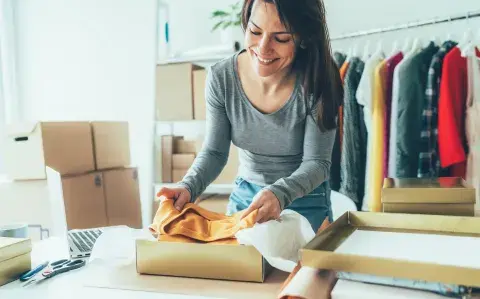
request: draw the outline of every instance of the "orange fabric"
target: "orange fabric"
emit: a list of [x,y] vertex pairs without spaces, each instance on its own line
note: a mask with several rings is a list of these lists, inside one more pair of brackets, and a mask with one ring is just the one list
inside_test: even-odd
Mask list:
[[[301,268],[301,262],[298,262],[296,266],[290,274],[282,285],[280,289],[281,293],[285,288],[291,281]],[[317,231],[317,235],[319,234],[330,225],[330,223],[327,217]],[[302,299],[302,298],[294,296],[285,296],[280,298],[281,299]]]
[[[339,121],[338,123],[339,125],[339,137],[340,151],[342,150],[343,130],[343,105],[339,107],[338,117]],[[349,63],[347,60],[342,66],[340,69],[340,76],[343,84],[349,65]]]
[[258,210],[255,210],[242,220],[240,219],[243,212],[238,212],[231,216],[229,216],[209,211],[193,203],[187,203],[184,207],[182,211],[178,211],[173,205],[174,201],[171,199],[162,198],[160,204],[152,223],[149,227],[150,232],[157,236],[157,240],[162,241],[192,243],[236,244],[238,244],[235,235],[239,230],[252,227],[254,226]]

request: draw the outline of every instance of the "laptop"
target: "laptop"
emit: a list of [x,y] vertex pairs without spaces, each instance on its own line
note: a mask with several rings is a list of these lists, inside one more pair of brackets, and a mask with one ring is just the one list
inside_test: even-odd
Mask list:
[[67,236],[68,234],[68,242],[70,255],[71,259],[86,258],[90,257],[93,247],[96,241],[103,231],[103,228],[95,228],[91,229],[81,229],[69,230]]

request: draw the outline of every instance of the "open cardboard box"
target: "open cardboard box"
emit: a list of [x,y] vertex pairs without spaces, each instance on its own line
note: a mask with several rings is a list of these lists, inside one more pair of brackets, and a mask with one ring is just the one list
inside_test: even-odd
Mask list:
[[136,268],[138,273],[143,274],[148,274],[172,276],[242,281],[259,282],[264,282],[266,277],[270,273],[272,268],[257,250],[253,246],[235,245],[167,242],[137,239],[136,242]]
[[[459,241],[467,241],[473,245],[480,243],[480,218],[451,216],[384,213],[358,212],[347,212],[317,236],[300,251],[302,265],[320,269],[326,269],[391,277],[455,284],[476,287],[480,287],[480,259],[478,253],[478,246],[462,246],[466,243]],[[377,239],[373,238],[354,244],[346,244],[361,235],[378,233]],[[417,242],[398,244],[393,244],[389,237],[405,236],[410,240],[417,240]],[[422,245],[422,239],[435,239],[448,242],[432,243],[433,251]],[[413,258],[415,251],[423,251],[423,258]],[[345,245],[352,245],[350,251],[346,250]],[[456,264],[458,260],[463,260],[462,265]],[[388,248],[391,252],[377,250]],[[440,259],[443,255],[443,260],[433,262],[432,260]],[[374,256],[370,253],[376,251],[378,255]]]

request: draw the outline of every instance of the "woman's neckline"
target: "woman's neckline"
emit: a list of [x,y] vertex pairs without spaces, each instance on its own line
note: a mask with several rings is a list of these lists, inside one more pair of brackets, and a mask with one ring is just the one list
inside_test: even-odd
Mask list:
[[294,102],[294,98],[297,93],[299,85],[299,76],[296,77],[293,90],[288,99],[281,107],[274,111],[270,113],[265,113],[256,108],[249,99],[244,90],[243,87],[238,70],[238,60],[240,55],[247,50],[243,49],[234,54],[233,59],[233,66],[235,81],[235,83],[240,91],[242,99],[246,104],[258,114],[262,116],[272,116],[282,112],[290,106]]

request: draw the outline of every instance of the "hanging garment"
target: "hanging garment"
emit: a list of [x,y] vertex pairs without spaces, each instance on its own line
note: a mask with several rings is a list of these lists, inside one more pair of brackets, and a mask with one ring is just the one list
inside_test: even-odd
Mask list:
[[[343,105],[339,107],[338,114],[338,124],[334,143],[332,151],[330,174],[329,182],[332,190],[339,191],[341,182],[341,156],[342,146],[343,124]],[[344,61],[340,69],[340,76],[343,83],[349,65],[349,61],[344,59]]]
[[402,84],[399,90],[397,114],[396,147],[396,177],[402,178],[417,177],[418,169],[418,162],[420,137],[420,133],[422,125],[422,113],[424,105],[425,93],[428,71],[433,55],[440,49],[432,41],[427,47],[416,54],[405,64],[403,70],[399,74],[399,78]]
[[341,160],[340,139],[340,135],[338,125],[336,131],[335,139],[332,151],[331,162],[329,182],[332,190],[336,191],[338,192],[340,188],[341,178],[341,173],[340,175],[341,169]]
[[388,166],[388,177],[396,177],[396,161],[397,149],[396,145],[397,141],[397,137],[398,105],[400,89],[401,89],[404,82],[400,81],[400,77],[399,74],[402,73],[404,68],[408,61],[412,60],[412,55],[408,56],[407,57],[404,53],[404,57],[400,63],[395,67],[393,76],[392,89],[391,109],[389,141]]
[[[440,89],[438,109],[438,144],[440,164],[443,168],[450,167],[451,176],[460,177],[465,177],[466,163],[466,154],[467,148],[465,132],[465,110],[468,86],[467,75],[467,62],[465,57],[462,57],[461,50],[457,47],[455,47],[445,56],[442,68],[442,76],[440,84]],[[480,52],[477,48],[476,53],[477,57],[480,56]]]
[[185,242],[196,243],[238,244],[235,235],[240,229],[250,228],[254,226],[258,210],[254,211],[248,215],[244,219],[240,220],[243,212],[239,212],[231,216],[227,216],[204,209],[193,203],[187,203],[180,212],[173,206],[174,200],[164,198],[161,202],[152,223],[149,227],[150,232],[156,236],[159,241]]
[[387,61],[385,60],[376,67],[374,75],[374,94],[372,106],[372,135],[371,133],[372,142],[371,151],[369,157],[371,157],[370,171],[369,190],[370,194],[368,206],[372,212],[381,212],[381,192],[383,184],[383,144],[385,135],[384,130],[385,99],[386,91],[385,87],[386,81]]
[[388,157],[389,151],[390,129],[391,109],[393,86],[393,81],[394,71],[397,66],[402,60],[404,56],[402,52],[399,52],[387,60],[386,83],[385,113],[384,120],[384,135],[385,133],[383,148],[384,153],[383,170],[383,176],[384,178],[388,177]]
[[363,108],[364,120],[367,133],[366,165],[365,170],[365,186],[364,197],[362,201],[362,210],[366,211],[370,209],[368,206],[370,193],[369,190],[371,185],[370,182],[371,156],[370,158],[372,143],[372,110],[374,87],[374,76],[376,67],[384,60],[384,54],[379,52],[372,55],[365,63],[364,69],[359,84],[356,95],[357,101]]
[[334,60],[336,64],[339,69],[341,68],[346,59],[346,55],[340,52],[335,51],[333,55]]
[[446,41],[441,47],[439,51],[433,57],[429,68],[427,80],[427,87],[425,93],[425,99],[424,108],[422,114],[422,128],[420,142],[420,150],[417,176],[420,178],[429,177],[436,177],[440,176],[440,162],[438,158],[438,145],[437,141],[438,137],[438,99],[439,95],[443,61],[448,52],[458,44],[452,41]]
[[[343,137],[343,105],[339,107],[339,123],[340,143],[340,151],[342,151],[343,147],[342,143]],[[349,60],[345,61],[340,70],[340,74],[342,82],[344,83],[345,77],[350,65],[350,60],[352,59],[347,59]]]
[[468,94],[466,106],[466,135],[469,148],[467,160],[467,164],[466,181],[476,189],[476,201],[477,207],[480,203],[480,58],[476,57],[473,47],[467,54],[468,86]]
[[363,196],[365,180],[365,173],[361,166],[365,157],[362,157],[362,143],[361,128],[364,124],[360,122],[360,106],[357,102],[356,93],[363,70],[364,64],[359,58],[355,57],[350,61],[350,65],[345,77],[344,86],[344,114],[343,139],[342,143],[343,147],[341,154],[341,185],[340,192],[354,201],[357,207],[361,207],[361,200]]

